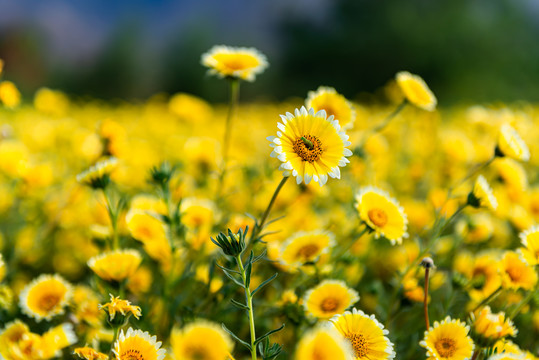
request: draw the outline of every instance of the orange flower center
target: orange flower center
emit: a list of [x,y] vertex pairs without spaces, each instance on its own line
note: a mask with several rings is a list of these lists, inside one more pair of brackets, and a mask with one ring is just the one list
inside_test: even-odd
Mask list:
[[297,252],[296,256],[301,259],[305,261],[309,260],[310,258],[318,252],[319,248],[317,245],[313,244],[309,244],[300,248]]
[[60,301],[60,297],[56,294],[48,294],[40,298],[39,305],[39,307],[43,310],[47,312],[51,311],[52,310],[57,306]]
[[386,225],[388,221],[388,219],[387,215],[384,211],[380,209],[375,208],[368,211],[368,216],[370,220],[374,225],[378,227],[382,227]]
[[120,359],[123,360],[144,360],[144,357],[139,350],[135,349],[129,349],[121,353]]
[[309,135],[305,135],[295,140],[293,144],[293,151],[300,157],[305,161],[311,162],[317,161],[320,157],[323,151],[321,141],[315,136]]
[[456,343],[454,339],[446,338],[442,338],[436,342],[435,347],[440,356],[444,358],[447,358],[452,357],[456,350]]
[[522,276],[522,272],[520,268],[518,267],[513,266],[506,269],[507,274],[508,274],[512,281],[518,281],[520,280]]
[[202,360],[211,359],[208,355],[206,350],[200,346],[190,345],[191,346],[187,346],[185,350],[186,358],[196,360]]
[[337,299],[333,298],[327,298],[323,300],[321,304],[321,309],[325,312],[333,312],[337,309],[339,305],[339,301]]
[[368,346],[368,344],[365,338],[362,334],[357,333],[353,333],[346,336],[351,342],[355,353],[356,358],[361,358],[366,356],[368,351],[367,344]]

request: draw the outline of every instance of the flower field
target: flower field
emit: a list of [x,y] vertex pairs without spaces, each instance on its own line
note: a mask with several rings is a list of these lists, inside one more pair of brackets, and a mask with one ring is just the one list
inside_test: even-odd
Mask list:
[[[327,85],[283,102],[242,102],[242,96],[258,76],[267,76],[269,59],[255,49],[217,46],[201,56],[201,63],[230,87],[230,104],[213,105],[191,94],[156,95],[144,102],[78,100],[42,87],[31,101],[21,101],[16,84],[0,81],[0,360],[77,359],[159,360],[294,359],[301,360],[380,359],[536,359],[539,352],[539,182],[539,105],[524,103],[438,107],[436,96],[421,77],[402,71],[368,102],[354,102]],[[0,75],[10,69],[0,63]]]

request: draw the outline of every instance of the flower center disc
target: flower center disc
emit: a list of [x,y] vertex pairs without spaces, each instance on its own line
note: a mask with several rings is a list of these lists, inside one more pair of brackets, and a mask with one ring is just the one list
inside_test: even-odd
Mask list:
[[56,307],[60,300],[60,297],[56,295],[52,294],[44,296],[40,299],[40,308],[48,312],[52,310]]
[[312,147],[305,142],[301,137],[295,140],[293,144],[293,151],[300,157],[305,161],[311,162],[317,161],[320,157],[323,151],[321,141],[315,136],[307,135],[302,136],[311,143]]
[[367,354],[367,343],[365,337],[361,334],[355,333],[347,336],[347,338],[351,341],[356,357],[359,358],[365,357]]
[[120,358],[122,359],[120,360],[144,360],[144,357],[139,350],[134,349],[130,349],[124,352],[123,352]]
[[325,298],[321,304],[321,309],[325,312],[332,312],[336,310],[339,304],[339,302],[334,298]]
[[374,225],[378,227],[382,227],[387,224],[388,220],[387,214],[382,210],[380,209],[375,208],[368,211],[368,216],[371,221]]
[[455,340],[448,338],[443,338],[436,342],[435,347],[441,357],[446,358],[452,357],[456,349],[455,344],[456,346],[456,344]]
[[313,244],[309,244],[304,246],[299,249],[296,256],[301,259],[305,261],[306,261],[312,257],[313,255],[317,253],[319,249],[319,247]]

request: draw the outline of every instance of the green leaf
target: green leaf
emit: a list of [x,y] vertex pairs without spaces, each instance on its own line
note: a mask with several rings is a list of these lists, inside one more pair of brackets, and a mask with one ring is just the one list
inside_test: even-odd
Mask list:
[[224,272],[226,276],[232,280],[235,283],[239,286],[243,288],[245,288],[244,284],[233,276],[233,275],[228,272],[228,270],[223,269]]
[[246,275],[245,282],[246,283],[244,287],[249,288],[250,284],[252,268],[252,263],[254,255],[253,251],[252,250],[247,261],[247,264],[245,270]]
[[252,261],[252,263],[255,263],[261,259],[265,256],[267,252],[265,248],[262,253],[254,258]]
[[249,311],[249,307],[233,299],[230,299],[231,303],[235,306],[243,310],[245,310]]
[[256,340],[254,344],[255,344],[255,346],[261,341],[268,337],[268,336],[281,330],[285,327],[285,325],[284,323],[278,328],[270,331],[258,338]]
[[233,337],[233,338],[246,347],[250,350],[251,350],[251,345],[246,342],[242,340],[237,336],[230,330],[226,327],[224,323],[222,323],[222,328]]
[[217,263],[214,264],[224,271],[229,271],[227,272],[233,273],[239,275],[240,275],[242,274],[238,271],[224,267]]
[[274,275],[267,279],[262,283],[253,291],[251,295],[254,296],[255,294],[256,293],[266,285],[277,277],[278,273],[275,273]]

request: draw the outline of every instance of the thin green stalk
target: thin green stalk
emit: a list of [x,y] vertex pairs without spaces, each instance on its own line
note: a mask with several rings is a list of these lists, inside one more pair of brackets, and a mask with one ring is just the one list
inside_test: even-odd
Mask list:
[[[397,108],[391,113],[380,123],[376,126],[370,130],[370,135],[372,135],[380,132],[388,126],[392,119],[396,117],[405,107],[408,103],[409,102],[405,99],[399,104]],[[365,142],[368,137],[364,137],[364,138],[360,143],[359,147],[362,148]]]
[[229,154],[229,150],[231,138],[231,132],[233,120],[239,101],[239,80],[235,79],[230,79],[230,99],[228,111],[225,124],[225,130],[223,144],[223,167],[219,177],[219,181],[218,188],[217,198],[220,199],[222,194],[227,168]]
[[102,189],[102,190],[106,203],[107,210],[108,212],[112,227],[112,244],[110,244],[109,242],[109,249],[112,245],[112,249],[118,249],[119,245],[119,239],[118,235],[117,226],[118,211],[113,207],[106,189]]
[[114,352],[113,354],[114,345],[118,337],[118,333],[119,333],[120,326],[114,326],[113,329],[114,333],[113,335],[113,339],[111,344],[111,348],[110,352],[111,358],[114,358]]
[[242,277],[243,282],[245,286],[245,294],[247,305],[249,309],[249,320],[251,340],[251,352],[252,360],[256,360],[257,359],[255,342],[256,340],[255,326],[251,292],[247,283],[246,273],[241,260],[241,254],[236,255],[236,261]]
[[513,320],[528,303],[533,297],[535,295],[536,291],[537,290],[531,290],[533,291],[529,291],[527,295],[518,305],[509,316],[509,319]]
[[272,207],[281,189],[287,181],[289,177],[283,177],[281,181],[274,192],[272,197],[268,205],[261,218],[259,223],[255,224],[248,244],[244,253],[249,253],[250,247],[252,247],[263,229],[268,217]]
[[428,310],[428,301],[429,281],[429,273],[430,269],[429,267],[425,267],[425,271],[424,290],[424,314],[426,329],[428,332],[430,328],[430,324]]
[[340,252],[339,251],[335,257],[335,258],[339,258],[347,252],[355,243],[358,240],[367,232],[369,231],[369,227],[365,224],[365,226],[362,230],[358,232],[354,232],[348,236],[351,240],[348,244],[343,247],[342,248]]
[[451,186],[448,190],[447,201],[449,200],[452,194],[453,190],[463,184],[472,177],[492,163],[495,160],[496,156],[494,156],[491,158],[483,163],[478,165],[468,173],[465,177],[458,181],[455,185]]
[[474,313],[483,306],[486,305],[496,297],[499,295],[502,290],[502,286],[499,286],[496,290],[492,292],[489,296],[484,299],[474,308],[472,312]]

